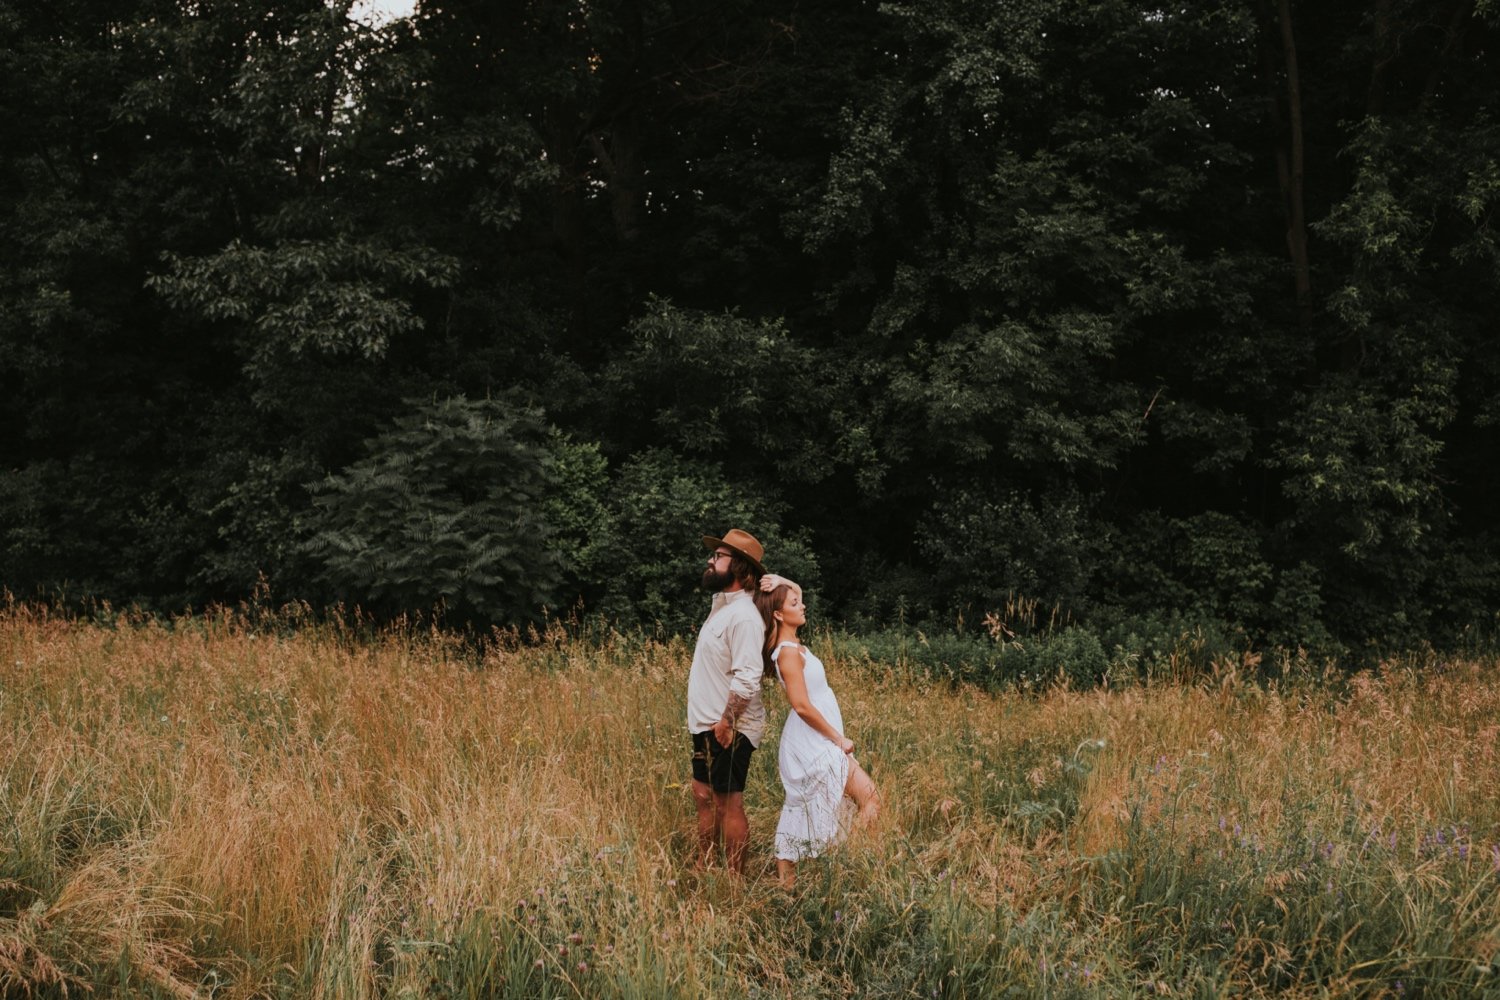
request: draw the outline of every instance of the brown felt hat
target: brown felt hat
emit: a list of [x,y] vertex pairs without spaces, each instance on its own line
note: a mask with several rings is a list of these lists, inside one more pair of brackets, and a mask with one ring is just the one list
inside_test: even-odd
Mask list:
[[764,554],[763,547],[758,540],[747,532],[737,529],[730,529],[721,539],[706,535],[702,536],[705,546],[710,549],[722,545],[747,558],[753,563],[758,572],[764,575],[766,571],[761,561]]

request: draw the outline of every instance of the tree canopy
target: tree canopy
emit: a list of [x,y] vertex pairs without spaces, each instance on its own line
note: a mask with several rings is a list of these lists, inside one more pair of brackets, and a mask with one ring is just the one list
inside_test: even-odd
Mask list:
[[700,534],[740,525],[764,539],[771,567],[812,582],[820,613],[853,621],[975,619],[1019,596],[1101,623],[1159,614],[1198,616],[1262,642],[1340,648],[1452,643],[1499,626],[1500,436],[1500,121],[1499,6],[1467,0],[1216,0],[1174,8],[1136,0],[899,0],[822,5],[664,0],[420,2],[410,19],[361,24],[348,1],[0,0],[0,304],[0,584],[18,596],[92,596],[168,609],[243,598],[263,579],[277,595],[395,610],[441,603],[473,622],[513,623],[566,607],[677,629],[693,621]]

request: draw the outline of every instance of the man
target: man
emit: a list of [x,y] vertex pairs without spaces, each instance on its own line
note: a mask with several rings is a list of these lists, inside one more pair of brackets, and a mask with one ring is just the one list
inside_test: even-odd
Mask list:
[[710,552],[701,585],[714,593],[710,613],[698,635],[688,684],[687,719],[693,747],[691,786],[697,813],[697,867],[708,865],[717,840],[722,838],[728,869],[737,874],[742,872],[749,827],[743,805],[743,792],[751,754],[763,736],[766,716],[760,688],[763,669],[764,623],[751,597],[764,574],[762,546],[751,534],[734,528],[720,538],[702,536]]

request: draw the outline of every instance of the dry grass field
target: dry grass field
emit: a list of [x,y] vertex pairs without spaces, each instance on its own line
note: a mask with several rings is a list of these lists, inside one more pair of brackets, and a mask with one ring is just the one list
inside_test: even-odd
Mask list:
[[[0,995],[7,997],[561,997],[1500,996],[1500,673],[1494,664],[1404,663],[1345,679],[1278,686],[1250,683],[1226,666],[1213,676],[1095,691],[986,692],[934,682],[848,654],[836,635],[815,635],[860,757],[881,789],[885,808],[877,835],[807,865],[795,893],[776,888],[768,847],[781,797],[772,738],[756,754],[749,792],[752,872],[743,880],[686,867],[692,821],[682,703],[690,649],[683,643],[561,630],[475,650],[438,632],[315,623],[299,612],[236,612],[164,623],[147,620],[82,621],[15,606],[0,610]],[[786,705],[767,687],[776,732]]]

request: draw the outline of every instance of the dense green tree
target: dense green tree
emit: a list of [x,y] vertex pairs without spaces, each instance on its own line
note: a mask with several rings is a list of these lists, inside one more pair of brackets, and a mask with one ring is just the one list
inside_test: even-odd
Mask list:
[[[545,602],[678,629],[692,623],[698,535],[736,523],[762,534],[774,565],[817,584],[821,612],[884,624],[895,616],[970,621],[1021,594],[1117,632],[1133,621],[1216,621],[1226,634],[1333,648],[1449,641],[1467,625],[1496,626],[1500,548],[1488,514],[1500,500],[1500,348],[1490,334],[1500,282],[1493,222],[1500,186],[1493,3],[1222,0],[1171,9],[1137,0],[870,0],[840,5],[662,0],[421,2],[413,18],[363,25],[345,0],[0,2],[0,417],[0,584],[25,594],[62,592],[173,607],[243,596],[264,579],[279,596],[338,597],[391,610],[441,601],[469,620],[517,620]],[[499,512],[500,482],[526,495]]]
[[199,351],[195,332],[171,321],[143,286],[157,248],[201,232],[212,209],[199,198],[198,166],[169,140],[120,113],[124,94],[153,70],[153,56],[123,43],[124,24],[160,13],[160,4],[71,2],[55,5],[8,3],[0,6],[0,86],[5,94],[0,123],[8,139],[0,167],[5,189],[0,203],[0,409],[7,429],[0,469],[6,503],[0,558],[7,584],[26,595],[39,586],[121,599],[192,600],[192,563],[208,538],[206,526],[189,507],[194,485],[179,474],[208,460],[197,423],[227,383],[211,355]]

